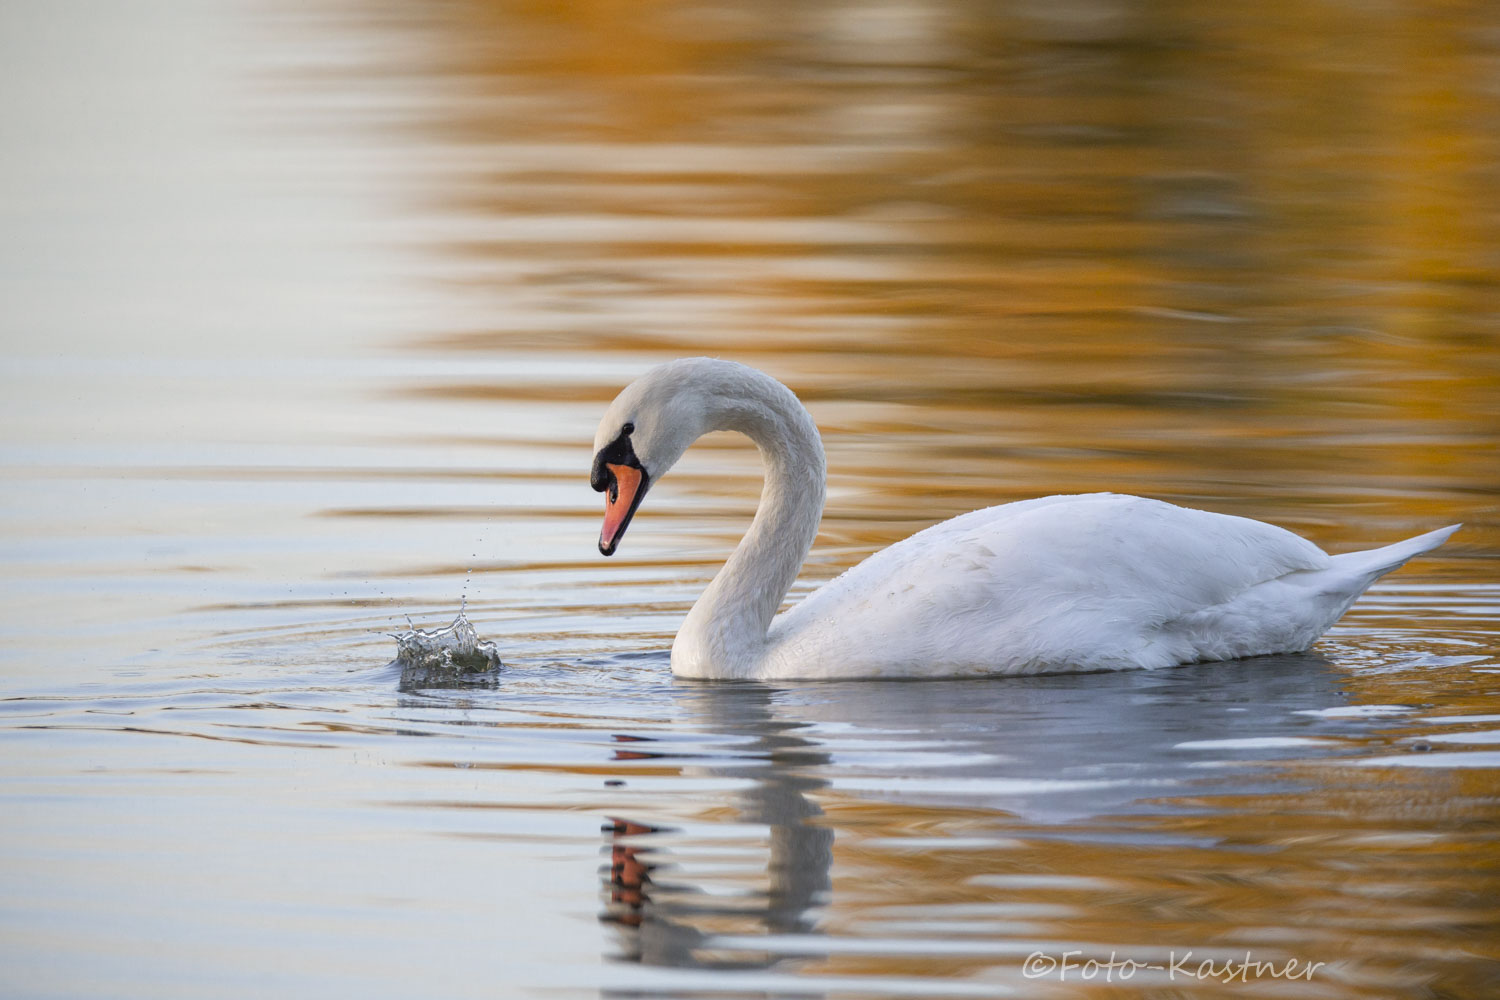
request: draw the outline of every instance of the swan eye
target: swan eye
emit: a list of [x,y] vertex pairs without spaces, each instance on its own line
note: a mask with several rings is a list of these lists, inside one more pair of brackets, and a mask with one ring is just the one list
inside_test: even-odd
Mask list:
[[628,422],[624,424],[621,433],[627,435],[633,433],[635,429],[633,422]]

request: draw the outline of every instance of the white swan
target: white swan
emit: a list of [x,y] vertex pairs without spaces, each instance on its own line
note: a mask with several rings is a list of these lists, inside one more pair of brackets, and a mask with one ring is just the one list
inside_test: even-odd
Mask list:
[[1378,577],[1446,540],[1458,524],[1384,547],[1330,557],[1313,544],[1283,529],[1253,520],[1116,494],[1045,497],[991,507],[944,521],[877,553],[774,617],[815,538],[825,499],[825,457],[814,421],[790,390],[765,374],[737,363],[698,357],[662,364],[626,387],[610,405],[596,433],[592,486],[608,495],[599,551],[612,555],[646,492],[700,435],[715,430],[742,431],[758,445],[766,470],[760,506],[746,535],[687,616],[671,648],[672,671],[683,677],[730,679],[934,677],[1132,669],[1305,650]]

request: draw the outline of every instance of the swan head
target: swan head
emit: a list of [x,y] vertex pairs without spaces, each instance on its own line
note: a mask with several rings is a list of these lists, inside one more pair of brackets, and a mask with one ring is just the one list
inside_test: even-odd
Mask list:
[[612,555],[649,488],[672,467],[695,440],[712,428],[726,375],[745,366],[706,358],[672,361],[649,371],[622,390],[606,411],[595,437],[591,484],[594,490],[606,494],[605,518],[599,539],[599,551],[606,556]]

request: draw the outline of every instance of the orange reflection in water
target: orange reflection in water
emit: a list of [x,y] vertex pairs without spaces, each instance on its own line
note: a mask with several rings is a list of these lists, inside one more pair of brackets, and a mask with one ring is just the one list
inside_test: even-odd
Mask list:
[[[1082,1],[1066,4],[812,3],[769,13],[758,4],[461,4],[422,15],[422,47],[405,49],[405,70],[434,82],[443,100],[424,108],[419,130],[455,164],[431,192],[457,290],[493,317],[480,328],[434,331],[429,344],[494,354],[535,350],[648,360],[704,352],[744,358],[787,380],[810,402],[828,437],[838,516],[906,509],[919,521],[1033,493],[1112,488],[1193,501],[1318,529],[1331,546],[1474,512],[1455,496],[1499,482],[1500,275],[1500,104],[1486,85],[1497,56],[1483,40],[1494,16],[1485,5],[1413,5],[1333,11],[1318,3],[1279,3],[1254,13]],[[863,552],[907,532],[905,527],[840,528],[838,539]],[[1353,528],[1320,508],[1356,494],[1373,506]],[[1493,552],[1492,517],[1466,537]]]
[[[647,362],[704,352],[742,358],[788,381],[825,431],[833,492],[807,579],[823,578],[928,523],[979,506],[1050,492],[1121,490],[1272,520],[1337,551],[1464,519],[1464,534],[1404,580],[1474,585],[1500,549],[1494,501],[1500,474],[1500,121],[1494,6],[1480,3],[1351,5],[1285,0],[1238,9],[1196,3],[1003,3],[477,3],[371,6],[392,17],[390,63],[434,94],[409,124],[442,167],[424,191],[448,288],[484,320],[427,331],[416,347],[500,356],[534,353],[576,358],[591,374],[553,385],[455,380],[421,391],[455,400],[568,405],[594,413]],[[610,901],[636,960],[721,967],[787,964],[830,975],[985,977],[1018,957],[990,945],[1042,938],[1060,947],[1245,946],[1347,964],[1292,995],[1359,995],[1379,987],[1479,995],[1491,979],[1493,902],[1460,892],[1465,875],[1494,884],[1494,837],[1476,832],[1497,789],[1493,771],[1395,771],[1388,781],[1286,770],[1306,785],[1196,802],[1178,792],[1173,811],[1131,817],[1133,841],[1098,840],[1096,824],[1042,831],[1000,809],[916,806],[827,787],[816,762],[785,763],[786,737],[756,800],[703,803],[690,818],[770,827],[769,888],[743,890],[738,909],[703,907],[690,886],[656,892],[631,820],[613,827]],[[749,451],[717,440],[692,456],[650,500],[626,544],[627,560],[705,581],[744,526],[756,494]],[[1386,629],[1453,626],[1409,604],[1354,612],[1336,687],[1355,704],[1429,703],[1493,712],[1494,693],[1459,662],[1414,675],[1353,669]],[[805,951],[695,955],[708,934],[806,933],[905,940],[924,913],[948,926],[967,906],[983,915],[970,952]],[[892,849],[892,841],[976,833],[974,849]],[[1493,647],[1492,634],[1450,632],[1433,641],[1438,654]],[[1238,995],[1235,985],[1194,984],[1192,995]]]

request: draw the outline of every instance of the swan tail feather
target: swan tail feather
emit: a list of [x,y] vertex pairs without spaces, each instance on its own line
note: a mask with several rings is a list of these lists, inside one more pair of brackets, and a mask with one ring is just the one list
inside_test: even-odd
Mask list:
[[1353,552],[1332,556],[1331,563],[1341,576],[1365,576],[1369,583],[1402,565],[1413,557],[1432,550],[1446,542],[1462,525],[1454,524],[1376,549]]
[[1413,557],[1436,548],[1462,526],[1455,524],[1379,548],[1346,553],[1331,557],[1329,567],[1308,577],[1304,583],[1313,587],[1321,597],[1313,603],[1329,612],[1318,633],[1330,626],[1379,578],[1401,566]]

